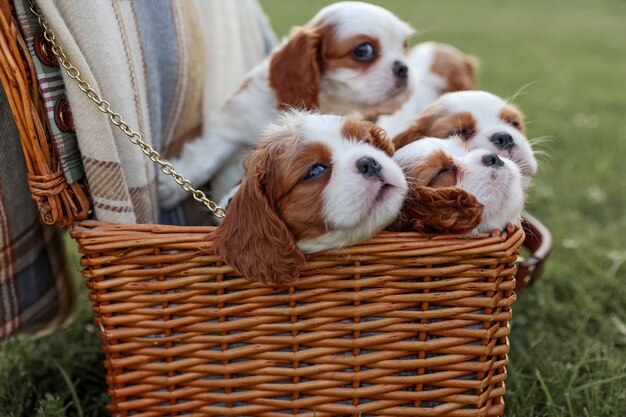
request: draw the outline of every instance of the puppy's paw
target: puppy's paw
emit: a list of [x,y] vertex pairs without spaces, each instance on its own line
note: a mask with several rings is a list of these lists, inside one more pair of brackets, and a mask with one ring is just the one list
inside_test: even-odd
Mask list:
[[171,177],[161,174],[157,176],[157,187],[159,207],[166,209],[171,209],[173,208],[187,198],[190,194],[183,190]]

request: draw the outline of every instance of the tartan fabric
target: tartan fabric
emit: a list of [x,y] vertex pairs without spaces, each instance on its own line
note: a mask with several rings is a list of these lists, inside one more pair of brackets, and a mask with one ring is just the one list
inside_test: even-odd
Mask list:
[[[203,121],[239,86],[248,70],[264,58],[274,38],[256,0],[225,1],[221,0],[135,1],[112,0],[93,2],[78,2],[70,0],[38,1],[39,7],[55,32],[67,55],[80,70],[83,77],[110,103],[113,110],[120,113],[130,126],[141,133],[144,140],[168,157],[179,151],[183,143],[201,134]],[[162,175],[137,147],[129,142],[126,136],[114,126],[78,88],[76,82],[63,74],[96,219],[116,223],[187,223],[193,212],[201,211],[199,218],[210,219],[209,214],[195,203],[159,216],[156,194],[156,175]]]
[[41,34],[41,29],[37,18],[29,9],[28,0],[13,0],[17,19],[34,64],[42,98],[45,108],[52,141],[58,156],[63,173],[69,183],[73,183],[83,178],[85,174],[75,133],[71,131],[65,132],[61,131],[55,119],[55,107],[59,101],[63,99],[66,93],[59,66],[50,66],[45,64],[40,60],[35,51],[35,37]]
[[[185,142],[201,134],[202,120],[236,90],[248,70],[261,60],[276,44],[275,37],[256,0],[184,0],[167,2],[111,0],[96,2],[75,2],[68,0],[51,0],[38,3],[68,55],[86,78],[136,130],[141,132],[145,140],[171,156]],[[130,144],[77,88],[76,84],[56,67],[42,64],[35,51],[36,38],[40,31],[24,0],[14,0],[15,10],[34,63],[47,114],[50,131],[68,181],[73,182],[86,175],[98,219],[118,223],[153,222],[158,220],[182,224],[199,211],[197,203],[158,216],[154,182],[156,170],[138,149]],[[41,225],[26,182],[26,167],[17,132],[4,91],[0,91],[0,137],[3,147],[0,157],[0,339],[19,332],[28,333],[52,331],[65,323],[72,313],[75,299],[72,282],[65,266],[61,231]],[[68,97],[77,134],[62,132],[56,124],[54,106],[64,94]],[[210,218],[205,211],[199,217]]]
[[0,87],[0,140],[2,144],[0,155],[0,340],[16,332],[31,333],[54,330],[64,323],[72,313],[74,303],[73,284],[64,264],[63,242],[60,230],[41,225],[37,208],[30,194],[26,178],[26,166],[17,131],[4,90]]

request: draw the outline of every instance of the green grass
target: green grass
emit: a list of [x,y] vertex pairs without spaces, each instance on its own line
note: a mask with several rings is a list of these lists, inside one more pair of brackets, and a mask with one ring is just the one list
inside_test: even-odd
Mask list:
[[[549,416],[626,416],[626,272],[626,122],[626,2],[619,0],[537,0],[517,1],[460,0],[382,1],[377,3],[389,8],[423,32],[412,41],[435,40],[451,43],[481,59],[479,87],[509,98],[522,90],[514,101],[526,112],[530,137],[548,137],[541,147],[552,156],[542,161],[527,209],[545,222],[554,234],[554,250],[541,281],[521,295],[513,308],[510,361],[506,400],[508,416],[532,417]],[[79,406],[84,416],[99,415],[106,400],[99,341],[85,305],[78,321],[65,331],[40,340],[16,339],[0,344],[0,416],[79,416]],[[261,0],[278,34],[285,35],[291,25],[303,24],[328,1],[306,0]]]
[[[93,417],[106,415],[104,409],[108,401],[100,339],[98,335],[98,330],[94,324],[87,299],[87,292],[82,278],[78,278],[80,302],[77,318],[72,325],[50,336],[34,339],[22,337],[10,339],[0,344],[0,417],[62,417],[66,416],[85,417]],[[70,260],[70,268],[78,274],[78,256],[74,245],[68,237],[67,242],[71,253]]]

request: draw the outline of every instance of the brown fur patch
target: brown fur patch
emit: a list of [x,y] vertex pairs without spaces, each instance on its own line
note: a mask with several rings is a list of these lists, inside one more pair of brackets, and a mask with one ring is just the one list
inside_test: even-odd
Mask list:
[[[323,57],[325,64],[325,70],[330,70],[340,68],[347,68],[357,70],[367,70],[378,60],[380,52],[380,44],[378,39],[363,35],[357,35],[341,41],[336,41],[330,36],[326,37],[323,46]],[[356,60],[352,55],[352,51],[359,45],[366,42],[371,43],[376,51],[376,57],[370,61],[364,62]]]
[[439,105],[432,105],[414,121],[411,124],[407,129],[394,137],[392,141],[396,150],[401,148],[423,137],[427,136],[426,132],[435,120],[444,114],[444,108]]
[[440,138],[447,138],[457,133],[466,140],[471,139],[471,135],[465,136],[459,134],[459,132],[475,133],[476,122],[473,116],[470,112],[462,112],[460,113],[452,114],[436,118],[430,120],[430,124],[424,128],[425,136]]
[[505,122],[510,124],[520,131],[524,135],[526,134],[523,116],[520,110],[512,104],[507,104],[509,105],[504,106],[499,113],[499,118]]
[[477,63],[476,58],[457,53],[442,45],[434,44],[434,58],[431,67],[431,71],[446,80],[447,88],[444,92],[450,92],[475,89],[476,85],[476,69]]
[[341,128],[341,134],[344,138],[358,140],[367,142],[376,148],[381,150],[391,157],[395,153],[395,148],[385,130],[373,124],[372,122],[349,118],[347,118]]
[[[328,231],[323,218],[323,205],[322,192],[329,182],[332,171],[332,155],[330,149],[322,143],[315,143],[305,146],[289,161],[287,166],[280,166],[276,168],[281,171],[276,176],[276,190],[277,208],[280,216],[297,241],[314,238]],[[310,168],[317,163],[327,166],[327,170],[316,179],[308,180],[302,180]]]
[[389,229],[393,231],[415,231],[425,233],[439,233],[462,234],[468,233],[480,224],[481,219],[484,208],[474,196],[459,188],[453,187],[436,188],[411,186],[400,215]]
[[365,139],[368,135],[369,130],[373,124],[370,122],[357,119],[353,118],[346,118],[341,128],[340,134],[341,132],[342,137],[350,139],[357,140]]
[[369,131],[369,140],[370,144],[386,153],[388,155],[392,157],[395,152],[395,148],[386,131],[379,127],[373,124]]
[[[467,112],[452,114],[448,114],[442,106],[438,105],[434,105],[429,108],[403,132],[395,136],[393,140],[396,150],[423,137],[447,138],[458,132],[464,131],[470,133],[475,132],[476,122],[471,113]],[[471,135],[462,138],[466,140],[471,139]]]
[[[430,186],[435,187],[452,186],[456,186],[456,170],[454,161],[450,155],[443,151],[437,150],[419,163],[412,166],[407,172],[407,178],[409,178],[411,184],[419,186]],[[449,173],[445,173],[441,175],[437,175],[442,169],[450,169]]]
[[270,59],[269,79],[270,85],[275,92],[280,110],[291,107],[303,109],[315,109],[319,107],[319,86],[323,63],[320,50],[326,30],[318,30],[307,28],[300,28],[295,30],[288,42],[275,52]]

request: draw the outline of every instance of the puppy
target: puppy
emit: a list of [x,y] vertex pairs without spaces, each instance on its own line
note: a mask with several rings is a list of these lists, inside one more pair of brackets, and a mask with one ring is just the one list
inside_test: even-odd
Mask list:
[[[350,1],[336,3],[323,8],[303,27],[295,29],[290,37],[267,58],[252,70],[240,88],[206,124],[206,128],[201,137],[185,145],[179,158],[171,161],[193,184],[200,185],[209,180],[219,184],[219,190],[213,190],[212,195],[218,200],[242,178],[237,172],[238,158],[246,149],[254,146],[263,128],[273,120],[279,110],[288,108],[319,109],[324,113],[343,114],[356,112],[367,118],[374,118],[381,114],[388,114],[398,109],[411,93],[412,83],[406,60],[407,39],[413,32],[410,26],[385,9],[368,3]],[[164,176],[159,176],[159,200],[162,207],[171,208],[188,196],[177,184]],[[220,180],[213,178],[227,163],[230,167]]]
[[476,88],[476,74],[478,63],[477,58],[465,54],[451,45],[434,42],[424,42],[413,47],[409,54],[409,66],[416,79],[416,85],[413,93],[401,109],[389,116],[381,116],[376,122],[392,137],[407,129],[413,121],[444,93],[465,90],[472,90]]
[[520,168],[525,189],[530,185],[530,181],[537,171],[537,163],[531,146],[526,136],[523,117],[519,109],[513,105],[490,93],[482,91],[463,91],[445,94],[434,103],[420,116],[415,120],[407,130],[394,137],[393,142],[397,149],[401,148],[414,141],[423,137],[449,138],[453,136],[460,137],[469,149],[485,149],[500,156],[506,157],[514,161]]
[[407,188],[403,172],[391,158],[393,147],[385,132],[369,122],[346,119],[339,116],[293,111],[285,114],[267,129],[257,148],[246,161],[246,174],[230,204],[225,219],[215,232],[215,253],[247,278],[265,282],[284,283],[296,279],[305,259],[303,252],[313,252],[347,246],[372,237],[392,222],[399,213]]
[[[396,152],[393,158],[403,169],[406,174],[410,189],[408,197],[398,221],[392,228],[398,229],[448,233],[480,233],[503,229],[510,223],[519,224],[524,203],[524,191],[519,167],[511,160],[484,149],[469,150],[461,138],[440,139],[432,138],[423,138],[404,147]],[[431,195],[434,191],[447,192],[448,198],[446,205],[441,203],[442,195],[437,197],[440,201],[430,206],[424,204],[432,199]]]

